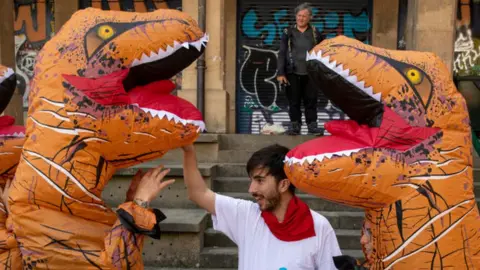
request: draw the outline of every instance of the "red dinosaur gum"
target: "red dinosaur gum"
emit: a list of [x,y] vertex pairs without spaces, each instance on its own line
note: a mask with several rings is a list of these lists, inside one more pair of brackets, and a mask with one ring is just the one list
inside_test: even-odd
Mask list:
[[143,269],[142,252],[144,235],[158,239],[160,235],[159,222],[165,218],[159,210],[144,209],[128,201],[120,205],[116,213],[107,207],[101,198],[102,191],[117,169],[159,158],[169,150],[193,143],[204,128],[201,113],[190,103],[170,94],[174,86],[167,80],[188,66],[202,54],[208,38],[187,14],[174,10],[159,10],[149,13],[105,11],[90,8],[76,12],[54,37],[46,43],[38,55],[31,87],[25,145],[11,191],[9,202],[14,233],[20,245],[25,267],[40,269]]
[[[25,139],[25,128],[22,126],[14,126],[15,119],[10,116],[0,116],[0,186],[3,192],[6,182],[13,179],[20,158],[22,146]],[[11,223],[8,217],[8,208],[0,201],[0,267],[3,266],[3,269],[22,269],[22,264],[20,252],[11,229]],[[0,115],[8,104],[16,88],[16,76],[12,69],[0,65]]]
[[291,182],[301,190],[327,200],[365,209],[366,214],[362,242],[370,269],[445,269],[449,267],[457,269],[475,269],[480,267],[480,219],[473,191],[472,160],[472,146],[468,114],[465,101],[455,87],[448,70],[440,58],[431,53],[387,50],[367,45],[356,40],[341,36],[321,42],[308,54],[309,76],[323,90],[328,98],[348,114],[351,120],[326,123],[326,129],[333,135],[306,142],[291,150],[286,159],[285,170]]

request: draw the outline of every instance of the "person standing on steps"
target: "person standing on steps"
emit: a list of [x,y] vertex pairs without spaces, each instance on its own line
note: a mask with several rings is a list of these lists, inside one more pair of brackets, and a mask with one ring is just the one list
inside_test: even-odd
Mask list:
[[296,24],[290,27],[284,29],[281,39],[280,48],[278,59],[277,79],[282,85],[286,87],[286,94],[289,104],[289,115],[291,123],[291,127],[286,133],[290,135],[299,135],[301,130],[302,120],[301,105],[303,100],[305,112],[305,118],[309,134],[323,135],[325,131],[317,126],[317,90],[309,81],[307,70],[306,53],[323,40],[321,34],[310,22],[312,15],[312,8],[309,3],[304,3],[295,8],[296,20]]
[[198,169],[195,150],[192,145],[184,147],[184,159],[183,163],[184,177],[189,199],[212,214],[213,228],[229,237],[238,247],[238,270],[263,269],[279,270],[308,269],[336,270],[333,257],[340,256],[341,253],[335,233],[328,220],[323,216],[309,208],[307,204],[298,198],[295,194],[295,188],[287,178],[284,169],[284,159],[290,149],[276,144],[259,150],[252,155],[247,163],[246,169],[251,180],[248,192],[254,197],[256,203],[249,201],[230,197],[216,193],[207,187]]

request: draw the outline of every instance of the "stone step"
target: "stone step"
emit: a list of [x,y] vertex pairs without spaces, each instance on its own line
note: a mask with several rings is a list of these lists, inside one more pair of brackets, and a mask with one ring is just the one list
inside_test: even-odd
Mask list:
[[[337,212],[333,211],[316,211],[320,214],[327,218],[329,222],[334,229],[352,230],[360,230],[362,227],[364,219],[364,212],[362,211],[355,212],[341,211]],[[208,214],[207,221],[207,228],[213,228],[212,220],[210,214]]]
[[150,266],[191,267],[199,264],[200,260],[200,255],[203,245],[204,232],[206,225],[207,212],[199,209],[166,209],[164,208],[160,210],[165,214],[167,218],[161,222],[161,239],[157,240],[149,237],[145,237],[143,252],[143,257],[145,265]]
[[[203,133],[199,137],[194,144],[197,158],[200,162],[205,163],[209,162],[212,163],[218,161],[218,134],[214,134]],[[178,149],[171,150],[164,155],[159,161],[162,162],[176,162],[180,163],[183,162],[183,150],[180,148],[176,148]]]
[[219,150],[252,150],[256,151],[263,147],[273,144],[279,144],[288,148],[292,148],[300,144],[313,139],[317,137],[308,135],[297,136],[277,135],[268,135],[240,134],[223,134],[219,136]]
[[[151,202],[151,206],[159,209],[168,208],[185,208],[194,209],[198,206],[188,199],[186,187],[183,180],[183,169],[181,164],[164,164],[165,168],[170,168],[171,170],[165,179],[176,179],[175,183],[171,185],[159,195],[160,196]],[[145,172],[152,168],[157,167],[159,163],[157,159],[156,161],[145,163],[125,169],[119,170],[109,182],[102,193],[102,197],[109,207],[116,207],[125,201],[126,193],[133,177],[140,167]],[[215,165],[211,164],[199,164],[199,170],[201,174],[206,182],[208,187],[211,187],[211,177],[215,175]]]
[[[312,210],[319,211],[348,212],[362,212],[363,210],[359,208],[355,208],[347,206],[337,203],[335,203],[318,198],[311,195],[301,194],[296,195],[306,203]],[[217,193],[236,198],[247,200],[254,201],[253,197],[247,193],[239,193],[221,192]]]
[[255,150],[219,150],[218,154],[218,158],[219,162],[224,163],[241,163],[246,164],[248,160],[257,149]]
[[218,177],[248,177],[248,174],[246,170],[246,164],[244,163],[222,163],[217,165],[217,172],[216,172]]
[[[210,248],[203,248],[200,258],[201,257],[200,267],[203,268],[207,267],[214,268],[238,268],[238,251],[236,247],[224,247],[218,248],[212,247]],[[351,256],[360,260],[363,260],[364,256],[362,250],[341,250],[342,254]]]
[[[344,230],[336,229],[335,232],[339,245],[341,249],[355,249],[353,250],[361,249],[360,239],[361,235],[360,234],[360,230]],[[204,247],[236,247],[236,244],[229,238],[224,234],[211,228],[210,228],[205,231],[204,236]]]

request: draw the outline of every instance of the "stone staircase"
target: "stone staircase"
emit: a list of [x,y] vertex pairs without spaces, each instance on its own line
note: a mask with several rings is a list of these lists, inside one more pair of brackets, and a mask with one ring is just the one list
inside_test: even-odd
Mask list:
[[[199,208],[188,200],[185,186],[183,180],[182,162],[183,154],[181,150],[170,151],[163,159],[119,171],[109,184],[103,195],[107,203],[113,207],[124,201],[130,180],[139,168],[146,170],[160,163],[171,169],[168,177],[178,180],[160,195],[152,204],[163,211],[168,218],[162,222],[162,239],[158,240],[146,238],[144,245],[144,260],[148,270],[196,268],[209,269],[237,269],[237,249],[235,244],[220,232],[213,230],[210,215],[205,211]],[[247,192],[249,183],[245,167],[246,162],[253,152],[264,146],[277,143],[291,148],[303,142],[315,138],[310,136],[294,136],[226,135],[203,134],[195,144],[201,173],[207,184],[216,192],[237,198],[254,200]],[[328,219],[335,230],[341,248],[343,253],[359,258],[363,258],[360,243],[360,230],[364,215],[361,209],[353,208],[329,202],[298,191],[297,195],[309,205],[311,209],[317,211]],[[480,158],[475,156],[475,178],[479,183],[475,183],[475,193],[480,194]]]

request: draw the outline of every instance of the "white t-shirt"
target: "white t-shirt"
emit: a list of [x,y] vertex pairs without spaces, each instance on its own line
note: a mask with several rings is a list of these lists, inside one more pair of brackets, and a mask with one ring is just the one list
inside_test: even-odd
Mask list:
[[227,235],[238,247],[239,262],[238,269],[251,270],[306,270],[308,269],[337,270],[334,264],[333,256],[342,255],[334,231],[326,218],[316,212],[311,211],[313,218],[316,236],[305,239],[299,241],[289,242],[282,241],[276,238],[271,232],[261,216],[261,211],[256,203],[249,201],[227,197],[216,193],[215,204],[215,209],[216,215],[212,215],[213,225],[214,229]]

